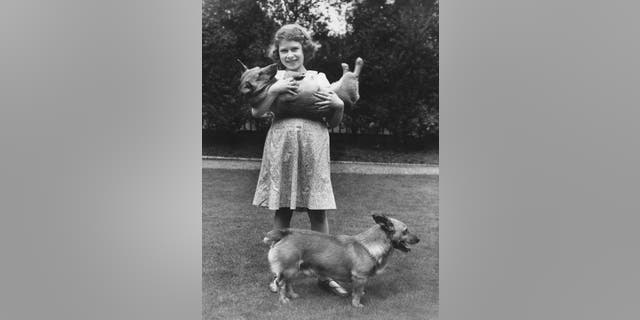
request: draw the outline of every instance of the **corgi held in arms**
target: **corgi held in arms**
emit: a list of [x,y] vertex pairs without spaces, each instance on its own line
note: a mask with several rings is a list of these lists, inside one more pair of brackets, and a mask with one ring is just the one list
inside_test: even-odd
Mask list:
[[[321,100],[313,94],[320,90],[316,82],[312,81],[305,81],[305,74],[294,76],[295,80],[299,81],[299,89],[296,95],[288,93],[280,94],[272,106],[272,111],[281,115],[288,116],[296,116],[318,118],[317,114],[310,111],[306,108]],[[244,71],[240,79],[239,91],[243,97],[247,98],[251,105],[255,105],[266,97],[269,87],[276,82],[277,65],[273,64],[263,67],[255,67],[250,69],[238,60],[242,64]],[[357,58],[353,72],[349,70],[349,66],[345,63],[342,64],[343,74],[340,79],[329,86],[329,90],[334,91],[344,103],[346,107],[351,107],[359,100],[359,78],[364,62],[362,58]]]

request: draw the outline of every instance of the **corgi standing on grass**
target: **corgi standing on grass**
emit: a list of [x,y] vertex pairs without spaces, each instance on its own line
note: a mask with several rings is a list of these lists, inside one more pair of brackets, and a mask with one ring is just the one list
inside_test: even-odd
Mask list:
[[[258,118],[272,112],[274,118],[265,140],[261,168],[253,201],[253,205],[270,209],[275,211],[273,229],[289,228],[293,211],[307,210],[311,230],[329,234],[329,226],[326,210],[335,210],[336,206],[330,176],[330,149],[328,128],[336,127],[342,120],[344,109],[344,102],[333,92],[329,90],[330,84],[324,73],[305,69],[305,65],[313,58],[319,47],[304,27],[296,24],[287,24],[276,31],[270,49],[271,57],[277,65],[276,82],[269,87],[264,99],[252,104],[252,116]],[[313,93],[319,100],[311,105],[306,107],[307,111],[304,115],[293,112],[279,112],[273,104],[280,95],[296,96],[308,87],[321,88]],[[345,296],[349,293],[339,284],[332,279],[320,277],[317,282],[320,286],[340,296]],[[269,283],[270,291],[277,292],[278,287],[274,280]]]

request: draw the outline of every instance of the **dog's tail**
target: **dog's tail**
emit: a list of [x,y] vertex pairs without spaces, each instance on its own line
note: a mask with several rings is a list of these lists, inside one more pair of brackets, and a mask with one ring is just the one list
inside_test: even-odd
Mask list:
[[268,232],[263,240],[264,243],[269,245],[273,245],[288,235],[292,232],[288,229],[276,229]]

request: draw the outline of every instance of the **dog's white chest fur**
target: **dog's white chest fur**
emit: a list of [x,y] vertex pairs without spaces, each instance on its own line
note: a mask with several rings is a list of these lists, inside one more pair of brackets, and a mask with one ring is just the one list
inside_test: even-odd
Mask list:
[[375,275],[379,274],[383,272],[385,268],[392,249],[390,246],[383,243],[363,243],[363,245],[370,255],[374,260],[376,264],[375,271]]

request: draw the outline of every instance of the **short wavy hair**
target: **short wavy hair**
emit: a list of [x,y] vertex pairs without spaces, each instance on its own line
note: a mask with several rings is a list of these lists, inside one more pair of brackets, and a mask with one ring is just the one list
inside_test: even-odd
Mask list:
[[304,56],[304,60],[303,64],[305,64],[313,58],[320,47],[320,44],[312,40],[311,35],[307,29],[297,24],[287,24],[278,29],[275,34],[272,43],[269,48],[268,53],[270,58],[277,64],[279,69],[285,69],[280,59],[279,52],[279,43],[284,40],[289,41],[295,41],[301,43]]

